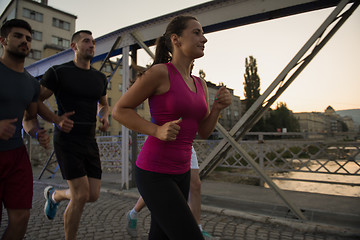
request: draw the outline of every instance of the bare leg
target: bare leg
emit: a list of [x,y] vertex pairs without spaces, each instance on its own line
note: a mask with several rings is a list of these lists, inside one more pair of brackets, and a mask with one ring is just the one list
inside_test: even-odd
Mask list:
[[8,225],[1,239],[4,240],[10,239],[19,240],[23,239],[26,232],[27,227],[29,218],[30,216],[30,209],[7,209],[8,215]]
[[144,201],[142,197],[140,196],[137,202],[134,207],[134,209],[137,213],[139,212],[146,206]]
[[60,202],[64,200],[70,200],[71,198],[71,196],[70,189],[62,190],[57,190],[59,189],[55,190],[54,194],[54,198],[56,202]]
[[76,236],[80,222],[83,210],[86,202],[93,202],[97,200],[99,196],[101,181],[100,179],[89,178],[86,176],[78,178],[72,180],[68,180],[69,189],[65,190],[55,190],[54,198],[57,202],[68,199],[70,201],[65,211],[64,216],[64,221],[65,239],[69,240],[76,239]]
[[142,197],[140,196],[138,199],[138,200],[134,207],[128,212],[127,219],[127,230],[129,234],[133,237],[136,237],[137,235],[137,223],[138,213],[146,206],[144,201]]
[[200,224],[201,208],[201,181],[199,175],[199,169],[191,169],[190,191],[188,202],[189,205],[192,212],[197,223]]
[[[88,202],[94,202],[98,199],[100,191],[101,183],[100,179],[88,178],[90,189],[90,197]],[[71,194],[70,189],[61,190],[57,189],[54,194],[54,198],[56,202],[59,202],[65,200],[70,200],[71,198]]]

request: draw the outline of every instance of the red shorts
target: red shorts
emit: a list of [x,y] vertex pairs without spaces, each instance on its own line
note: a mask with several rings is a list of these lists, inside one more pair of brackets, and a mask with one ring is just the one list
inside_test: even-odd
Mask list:
[[[6,151],[0,151],[0,198],[5,208],[14,209],[31,209],[32,205],[33,189],[33,178],[32,169],[28,154],[25,146],[12,150]],[[0,208],[0,221],[2,214],[2,205]]]

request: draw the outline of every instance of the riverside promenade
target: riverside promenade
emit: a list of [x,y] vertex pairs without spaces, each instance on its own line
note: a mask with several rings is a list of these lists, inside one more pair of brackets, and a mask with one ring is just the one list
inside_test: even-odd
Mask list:
[[[259,187],[210,181],[204,180],[202,187],[202,225],[205,230],[222,240],[232,240],[245,239],[252,240],[279,239],[288,240],[292,239],[303,240],[350,240],[360,239],[360,198],[335,196],[320,194],[305,193],[286,191],[286,195],[302,210],[308,221],[304,222],[297,220],[272,190]],[[99,239],[103,240],[118,239],[133,239],[146,240],[150,225],[150,214],[147,208],[139,214],[137,237],[131,236],[126,232],[126,214],[134,205],[139,195],[136,189],[120,190],[120,174],[104,173],[100,197],[97,202],[87,204],[83,214],[78,234],[78,239]],[[34,191],[33,206],[27,232],[25,239],[30,240],[49,239],[53,240],[64,239],[62,216],[66,206],[66,202],[60,204],[57,215],[54,220],[50,221],[43,215],[44,201],[43,190],[48,184],[61,188],[66,188],[66,182],[62,180],[59,171],[54,178],[47,178],[51,175],[45,172],[42,178],[38,180],[40,169],[34,167]],[[1,236],[7,223],[6,211],[3,211],[2,222],[0,229]]]

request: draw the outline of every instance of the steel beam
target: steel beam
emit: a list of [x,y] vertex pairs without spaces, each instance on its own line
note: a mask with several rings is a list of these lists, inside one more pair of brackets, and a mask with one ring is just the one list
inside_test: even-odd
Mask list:
[[[114,56],[121,54],[122,48],[126,46],[132,46],[138,42],[130,34],[135,32],[142,39],[147,46],[153,45],[156,39],[164,33],[167,24],[174,16],[181,15],[194,15],[201,23],[205,33],[214,32],[253,23],[282,17],[338,5],[340,0],[294,0],[290,1],[276,0],[223,0],[221,1],[212,1],[165,15],[123,28],[117,30],[96,39],[96,49],[94,61],[101,61],[106,57],[111,47],[119,36],[123,37],[121,43],[116,50],[113,52]],[[40,60],[25,68],[35,77],[43,75],[46,70],[52,66],[69,61],[73,58],[73,51],[69,49],[50,57]]]
[[136,32],[132,32],[131,35],[138,44],[142,48],[148,53],[148,55],[154,59],[155,57],[155,55],[148,46],[144,43],[143,39],[141,39],[141,38]]
[[[118,36],[114,43],[113,44],[110,50],[107,54],[107,55],[103,61],[99,69],[99,71],[102,71],[103,68],[108,61],[111,65],[112,67],[111,61],[110,63],[110,59],[112,55],[112,54],[115,50],[116,48],[117,50],[121,41],[121,36]],[[113,67],[112,70],[114,70]]]

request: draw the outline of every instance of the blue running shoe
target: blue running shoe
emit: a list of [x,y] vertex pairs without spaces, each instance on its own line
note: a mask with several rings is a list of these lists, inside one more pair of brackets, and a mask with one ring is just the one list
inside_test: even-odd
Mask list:
[[46,216],[49,220],[53,220],[56,214],[59,203],[54,203],[51,197],[55,190],[55,188],[51,186],[49,186],[44,189],[44,196],[46,200],[45,206],[44,208],[44,212]]
[[205,240],[218,240],[219,238],[211,236],[209,233],[203,230],[202,229],[202,234]]
[[137,219],[135,219],[131,218],[130,213],[131,212],[128,212],[127,217],[127,232],[128,232],[130,236],[135,237],[137,236]]

